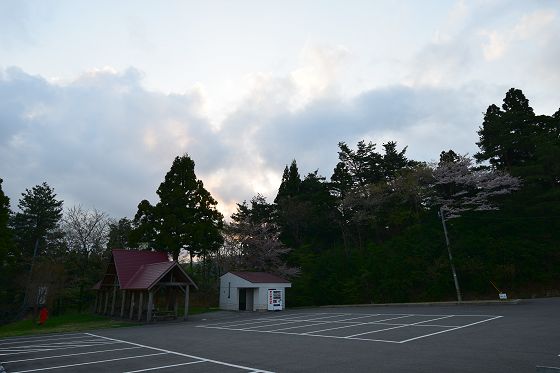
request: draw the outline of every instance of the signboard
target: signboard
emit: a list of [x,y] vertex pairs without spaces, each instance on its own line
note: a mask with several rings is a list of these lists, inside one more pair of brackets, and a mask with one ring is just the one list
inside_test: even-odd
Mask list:
[[507,294],[505,293],[499,293],[499,299],[502,300],[507,300]]
[[277,310],[282,310],[282,306],[283,302],[282,297],[282,290],[270,289],[268,289],[268,310],[274,311]]

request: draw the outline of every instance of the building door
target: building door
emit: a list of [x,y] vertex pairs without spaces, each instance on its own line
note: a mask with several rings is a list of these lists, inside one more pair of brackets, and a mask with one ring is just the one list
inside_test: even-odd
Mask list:
[[246,309],[246,289],[244,288],[240,288],[239,291],[239,310],[241,310],[245,311]]
[[253,311],[254,309],[254,301],[253,303],[254,295],[254,290],[253,288],[249,288],[246,292],[246,310]]

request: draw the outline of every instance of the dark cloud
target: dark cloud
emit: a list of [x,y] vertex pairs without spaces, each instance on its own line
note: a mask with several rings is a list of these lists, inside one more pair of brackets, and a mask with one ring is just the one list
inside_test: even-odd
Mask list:
[[396,139],[401,147],[408,146],[408,156],[422,160],[435,160],[441,150],[452,148],[462,153],[472,151],[482,114],[489,102],[482,97],[480,87],[466,86],[456,90],[440,88],[394,86],[366,91],[354,98],[345,100],[322,96],[297,109],[289,109],[289,100],[295,90],[289,83],[273,81],[265,91],[273,94],[250,95],[223,122],[219,130],[214,130],[201,109],[205,100],[197,92],[169,95],[147,91],[141,85],[142,74],[134,69],[117,72],[109,70],[93,71],[66,85],[58,85],[13,68],[4,71],[0,79],[1,176],[5,181],[3,185],[15,206],[20,192],[45,180],[52,185],[69,206],[79,203],[104,210],[115,216],[132,216],[139,201],[146,198],[154,201],[156,189],[175,156],[188,152],[196,162],[198,174],[229,216],[235,204],[259,192],[274,197],[284,165],[297,158],[302,175],[316,169],[329,178],[337,161],[337,142],[344,141],[353,147],[361,138],[379,143]]

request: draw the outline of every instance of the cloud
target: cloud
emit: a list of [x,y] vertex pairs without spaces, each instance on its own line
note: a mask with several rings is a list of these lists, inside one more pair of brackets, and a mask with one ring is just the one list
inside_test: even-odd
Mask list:
[[[302,93],[292,74],[282,77],[264,76],[236,109],[228,115],[219,128],[214,127],[204,115],[204,98],[197,89],[181,95],[150,92],[141,87],[142,73],[132,67],[123,71],[106,68],[87,71],[77,79],[63,85],[50,82],[39,76],[32,76],[17,68],[3,70],[0,79],[0,155],[5,188],[16,204],[17,195],[26,188],[47,180],[70,206],[78,203],[99,208],[117,216],[132,216],[139,201],[146,198],[155,201],[155,191],[175,156],[188,152],[195,161],[197,174],[220,202],[220,209],[227,215],[234,211],[235,204],[259,192],[274,198],[284,165],[297,158],[303,174],[316,169],[328,177],[337,161],[337,142],[346,141],[351,145],[364,138],[379,142],[397,138],[402,146],[409,145],[409,154],[435,158],[443,148],[458,146],[463,153],[466,136],[471,144],[479,107],[473,108],[472,97],[463,92],[440,89],[397,86],[367,91],[349,100],[338,99],[334,94],[321,90],[304,106],[294,109],[289,102]],[[432,136],[437,139],[425,145]]]

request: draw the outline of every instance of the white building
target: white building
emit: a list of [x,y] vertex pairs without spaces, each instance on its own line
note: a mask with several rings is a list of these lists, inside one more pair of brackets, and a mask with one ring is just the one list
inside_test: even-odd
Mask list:
[[291,287],[291,283],[283,278],[272,274],[261,272],[228,272],[220,277],[220,308],[224,310],[250,310],[255,311],[276,310],[280,310],[284,309],[285,303],[285,289]]

